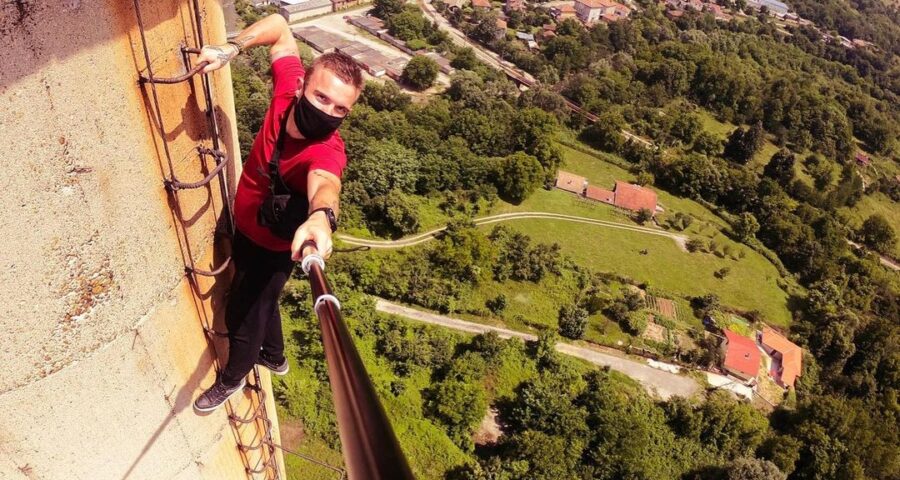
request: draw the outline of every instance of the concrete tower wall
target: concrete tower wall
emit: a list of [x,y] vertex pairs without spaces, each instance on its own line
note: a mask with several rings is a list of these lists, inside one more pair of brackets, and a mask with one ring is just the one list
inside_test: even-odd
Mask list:
[[[203,335],[202,324],[223,332],[222,313],[229,272],[192,282],[183,267],[192,260],[203,270],[219,265],[228,250],[224,242],[214,248],[216,225],[222,217],[222,194],[218,180],[203,188],[179,191],[176,203],[163,187],[170,157],[178,180],[192,182],[203,178],[215,164],[211,157],[200,159],[196,146],[212,147],[201,78],[173,85],[156,85],[164,128],[158,125],[151,87],[137,82],[146,65],[134,4],[129,0],[12,0],[0,4],[0,223],[0,281],[3,291],[0,316],[0,479],[247,479],[245,468],[260,451],[241,453],[236,442],[259,443],[258,423],[234,431],[223,409],[201,418],[190,408],[194,398],[214,381],[214,352]],[[154,75],[173,76],[185,72],[180,46],[197,46],[194,12],[190,0],[140,0]],[[230,194],[240,167],[229,69],[223,69],[210,76],[223,150],[235,161],[227,173]],[[213,0],[200,0],[205,42],[224,43],[225,33],[220,5]],[[246,397],[235,402],[235,414],[244,415],[254,407]],[[227,347],[219,338],[219,354]]]

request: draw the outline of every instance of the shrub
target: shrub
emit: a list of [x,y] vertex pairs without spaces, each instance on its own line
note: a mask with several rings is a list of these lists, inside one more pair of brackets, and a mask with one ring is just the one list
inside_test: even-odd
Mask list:
[[402,76],[403,82],[419,90],[423,90],[432,86],[438,75],[439,67],[437,63],[432,59],[428,57],[419,55],[410,60],[404,69]]
[[504,311],[507,306],[507,297],[503,294],[499,294],[496,298],[491,299],[486,302],[486,306],[490,311],[496,315],[500,315]]
[[580,307],[571,305],[561,307],[559,314],[559,331],[562,336],[573,339],[578,339],[582,338],[587,326],[587,318],[588,314],[586,310]]

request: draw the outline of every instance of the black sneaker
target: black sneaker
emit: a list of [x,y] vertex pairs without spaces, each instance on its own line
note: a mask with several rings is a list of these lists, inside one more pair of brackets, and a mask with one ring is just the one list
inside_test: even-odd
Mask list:
[[217,379],[213,386],[200,395],[194,403],[193,408],[198,412],[209,412],[214,410],[223,404],[229,398],[236,393],[242,390],[246,383],[246,379],[242,379],[239,385],[231,387],[226,386],[221,380]]
[[277,375],[282,376],[288,373],[289,369],[289,365],[285,357],[279,364],[271,360],[263,353],[265,352],[261,352],[256,363],[263,366],[268,369],[272,373]]

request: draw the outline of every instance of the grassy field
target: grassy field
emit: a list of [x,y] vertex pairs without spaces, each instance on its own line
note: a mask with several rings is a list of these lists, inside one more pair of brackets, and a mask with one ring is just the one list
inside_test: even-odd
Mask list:
[[[774,266],[757,254],[748,249],[745,258],[734,260],[729,257],[721,258],[712,254],[683,252],[671,239],[595,226],[560,221],[526,219],[506,223],[512,228],[529,235],[534,241],[546,243],[559,242],[564,253],[580,264],[598,271],[614,272],[676,295],[697,296],[714,293],[720,297],[723,304],[745,310],[759,310],[767,322],[787,327],[791,317],[787,306],[788,294],[778,286],[777,280],[780,276]],[[724,267],[730,268],[730,273],[723,279],[716,278],[714,272]],[[536,312],[538,307],[531,305]]]
[[[787,305],[788,294],[779,286],[780,275],[774,265],[747,246],[733,241],[723,233],[728,227],[727,222],[697,202],[654,189],[665,212],[659,213],[656,218],[663,229],[716,244],[720,255],[684,252],[672,239],[610,228],[546,219],[515,220],[504,223],[531,236],[535,242],[560,243],[563,252],[579,263],[599,271],[616,273],[664,290],[674,296],[693,296],[716,293],[725,305],[744,310],[759,310],[768,322],[787,327],[791,318]],[[493,214],[527,211],[560,213],[634,225],[627,212],[559,190],[539,189],[519,205],[498,201],[488,213]],[[531,321],[543,325],[556,321],[556,313],[563,300],[570,301],[575,292],[546,287],[540,291],[531,291],[522,285],[484,287],[479,302],[503,293],[512,300],[508,319],[520,314]],[[634,181],[634,174],[602,158],[606,154],[592,155],[561,145],[564,155],[562,169],[585,176],[591,184],[611,188],[616,180]],[[421,231],[443,225],[448,219],[437,207],[436,201],[428,200],[421,210],[423,219]],[[677,213],[690,215],[694,221],[685,231],[675,231],[667,222]],[[731,272],[723,279],[716,278],[714,272],[727,267]],[[616,327],[608,326],[604,329],[614,334]],[[493,226],[484,226],[488,233]]]
[[864,195],[856,205],[852,208],[845,207],[839,210],[841,213],[846,215],[851,220],[850,227],[855,229],[859,227],[869,216],[877,213],[885,217],[888,221],[893,226],[897,236],[894,247],[893,252],[887,252],[900,259],[900,206],[881,192],[876,192],[870,195]]
[[[707,131],[717,136],[722,140],[726,140],[731,133],[737,126],[727,122],[722,122],[718,120],[710,113],[702,109],[697,109],[696,114],[700,117],[703,128]],[[768,137],[764,142],[762,147],[748,164],[752,168],[760,172],[778,150],[779,148]]]

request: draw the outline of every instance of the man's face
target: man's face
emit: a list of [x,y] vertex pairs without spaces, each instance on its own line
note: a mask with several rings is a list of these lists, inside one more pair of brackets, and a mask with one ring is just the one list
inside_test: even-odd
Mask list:
[[[344,117],[348,115],[353,105],[357,100],[361,92],[351,84],[346,83],[326,67],[319,67],[299,82],[297,95],[304,95],[310,103],[323,112],[334,117]],[[298,129],[294,119],[293,111],[290,111],[287,126],[287,133],[293,138],[304,138]]]

